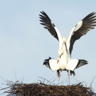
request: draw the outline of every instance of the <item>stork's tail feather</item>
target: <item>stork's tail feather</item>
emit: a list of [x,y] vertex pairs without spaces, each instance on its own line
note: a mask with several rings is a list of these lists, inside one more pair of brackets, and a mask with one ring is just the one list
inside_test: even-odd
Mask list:
[[84,65],[88,64],[89,63],[85,60],[81,59],[79,59],[79,61],[76,67],[77,68],[78,68]]
[[75,77],[75,72],[74,71],[70,71],[70,75],[74,75]]
[[49,58],[44,60],[43,65],[44,65],[49,68],[50,68],[49,60],[53,58],[50,57]]

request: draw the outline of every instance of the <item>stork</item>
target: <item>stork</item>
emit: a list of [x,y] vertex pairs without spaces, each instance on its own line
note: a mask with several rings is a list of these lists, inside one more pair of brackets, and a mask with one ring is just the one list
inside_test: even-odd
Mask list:
[[41,11],[39,15],[40,17],[40,21],[43,26],[44,24],[44,28],[48,30],[54,38],[55,37],[59,42],[59,47],[58,52],[59,56],[57,60],[56,59],[52,59],[50,56],[49,58],[44,60],[43,65],[45,65],[53,71],[57,70],[57,75],[59,78],[58,83],[59,85],[60,77],[60,73],[62,70],[66,70],[68,73],[68,77],[70,82],[70,79],[69,70],[71,75],[73,75],[71,74],[75,75],[74,69],[75,71],[75,69],[87,64],[89,63],[86,60],[82,59],[71,59],[71,55],[73,47],[74,44],[76,40],[80,39],[81,37],[87,33],[96,26],[96,13],[94,12],[93,12],[89,14],[78,23],[71,31],[67,40],[66,42],[66,40],[63,36],[63,39],[59,31],[56,27],[55,25],[49,17],[44,11]]

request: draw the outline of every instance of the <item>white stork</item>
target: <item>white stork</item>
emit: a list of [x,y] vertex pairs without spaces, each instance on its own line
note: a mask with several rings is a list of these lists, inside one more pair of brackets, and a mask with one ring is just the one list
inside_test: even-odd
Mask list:
[[39,14],[40,18],[41,24],[45,26],[43,27],[49,30],[48,31],[59,41],[59,47],[58,52],[59,56],[57,60],[53,59],[50,57],[47,59],[45,59],[43,65],[45,65],[53,71],[57,70],[57,75],[59,78],[58,82],[59,84],[60,76],[60,72],[63,70],[67,70],[68,74],[68,78],[69,76],[69,70],[71,75],[73,74],[74,76],[75,74],[74,70],[79,67],[83,66],[84,65],[89,63],[85,60],[81,59],[71,59],[71,55],[73,47],[74,44],[76,40],[80,39],[80,37],[86,34],[89,30],[94,29],[94,28],[96,25],[96,13],[94,12],[93,12],[88,15],[77,24],[71,31],[67,40],[67,42],[65,38],[62,38],[62,37],[59,31],[51,20],[48,16],[43,10],[42,12],[39,12],[42,14]]

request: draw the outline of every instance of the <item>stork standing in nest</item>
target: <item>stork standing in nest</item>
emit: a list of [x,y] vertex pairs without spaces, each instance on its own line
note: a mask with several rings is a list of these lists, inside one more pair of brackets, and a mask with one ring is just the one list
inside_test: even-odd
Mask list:
[[45,59],[43,64],[45,65],[53,71],[57,70],[57,75],[59,78],[58,83],[59,85],[60,77],[60,73],[62,70],[66,70],[68,73],[69,81],[70,83],[70,79],[69,70],[71,75],[73,75],[71,74],[75,75],[74,69],[75,71],[75,69],[80,67],[86,64],[88,64],[88,62],[86,60],[82,59],[71,59],[71,55],[73,47],[74,44],[76,40],[80,39],[81,36],[85,35],[85,34],[96,26],[96,13],[94,12],[93,12],[89,14],[76,25],[71,31],[67,40],[67,42],[65,38],[62,38],[62,37],[59,31],[56,27],[54,23],[51,20],[47,14],[43,11],[42,11],[40,15],[39,13],[41,24],[45,26],[43,27],[48,30],[51,34],[52,35],[59,41],[59,47],[58,52],[59,56],[57,60],[56,59],[52,59],[50,56],[48,59]]

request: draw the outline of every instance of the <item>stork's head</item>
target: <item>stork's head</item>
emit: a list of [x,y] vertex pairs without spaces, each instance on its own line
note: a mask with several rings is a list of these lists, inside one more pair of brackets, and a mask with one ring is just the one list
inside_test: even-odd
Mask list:
[[63,42],[66,43],[66,39],[64,38],[63,37]]

